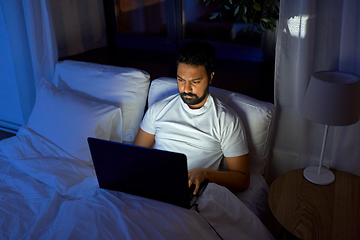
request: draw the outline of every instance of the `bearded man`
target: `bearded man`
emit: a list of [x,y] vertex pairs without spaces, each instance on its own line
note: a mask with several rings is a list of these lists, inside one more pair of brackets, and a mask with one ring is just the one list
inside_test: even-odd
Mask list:
[[[209,87],[214,77],[214,68],[216,57],[215,48],[209,43],[197,41],[193,41],[184,45],[179,51],[176,62],[177,66],[177,81],[179,93],[165,98],[155,103],[147,110],[133,144],[145,147],[152,147],[163,150],[181,153],[187,155],[189,185],[196,184],[194,195],[199,189],[200,185],[205,179],[226,187],[232,191],[242,191],[248,188],[250,181],[250,167],[247,143],[244,128],[240,118],[233,110],[209,93]],[[219,166],[224,157],[228,171],[219,171]]]

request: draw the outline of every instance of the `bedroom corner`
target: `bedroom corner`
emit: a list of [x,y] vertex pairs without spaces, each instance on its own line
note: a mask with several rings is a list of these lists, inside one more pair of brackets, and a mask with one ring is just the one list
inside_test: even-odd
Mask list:
[[[287,173],[300,173],[299,169],[318,164],[323,126],[303,118],[300,109],[311,75],[317,71],[329,70],[344,71],[360,75],[360,2],[356,0],[270,0],[281,4],[277,32],[261,35],[257,42],[243,45],[222,39],[237,29],[236,37],[242,36],[241,24],[216,23],[221,40],[202,38],[201,32],[208,36],[218,32],[208,27],[209,18],[191,14],[205,1],[191,0],[154,0],[142,1],[120,0],[0,0],[0,213],[0,239],[40,238],[45,236],[49,239],[94,238],[119,238],[148,239],[149,234],[155,238],[171,238],[175,232],[180,239],[220,239],[198,212],[185,210],[129,194],[100,190],[86,139],[90,136],[130,144],[134,140],[145,112],[152,103],[177,92],[175,56],[179,47],[194,38],[184,36],[190,33],[197,39],[213,42],[221,56],[217,60],[216,72],[210,93],[234,109],[243,121],[251,153],[251,182],[248,191],[233,194],[221,186],[212,184],[210,190],[221,199],[221,205],[236,209],[235,226],[222,221],[221,216],[230,220],[229,211],[219,208],[219,218],[213,217],[214,221],[225,235],[247,238],[272,239],[282,232],[288,233],[280,239],[294,239],[294,235],[282,228],[269,207],[268,194],[272,184]],[[359,209],[360,143],[360,122],[350,126],[330,128],[327,147],[324,153],[324,166],[334,170],[347,172],[344,178],[352,174],[357,183],[337,188],[351,194],[347,198],[355,207],[346,210],[350,213]],[[154,17],[153,10],[159,15],[160,36],[146,36],[147,16]],[[321,189],[308,195],[315,196],[317,205],[310,209],[309,218],[313,217],[322,200],[318,195]],[[121,29],[122,17],[128,17],[134,24],[127,22],[125,30]],[[289,192],[299,193],[303,186],[296,189],[289,183]],[[299,221],[295,229],[305,228],[306,221]],[[359,233],[353,226],[340,217],[355,234]],[[297,174],[298,182],[308,184],[302,175]],[[173,25],[165,28],[170,34],[164,38],[164,23]],[[355,228],[360,225],[359,218],[354,215]],[[310,226],[309,237],[317,231]],[[212,217],[211,207],[207,206],[207,214]],[[274,201],[274,206],[288,206]],[[187,16],[181,9],[188,6]],[[273,199],[280,195],[276,190]],[[150,32],[157,28],[150,25]]]

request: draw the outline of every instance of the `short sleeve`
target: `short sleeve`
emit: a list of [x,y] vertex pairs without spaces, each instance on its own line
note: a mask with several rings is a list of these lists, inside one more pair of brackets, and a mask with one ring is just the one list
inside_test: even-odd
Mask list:
[[150,134],[156,135],[155,134],[156,129],[155,126],[155,113],[154,115],[155,109],[155,105],[152,105],[147,111],[140,125],[140,128],[144,131]]
[[239,117],[236,116],[231,122],[227,125],[222,133],[221,142],[220,142],[222,150],[223,153],[225,157],[235,157],[244,155],[248,153],[249,153],[246,137],[245,131],[242,123]]

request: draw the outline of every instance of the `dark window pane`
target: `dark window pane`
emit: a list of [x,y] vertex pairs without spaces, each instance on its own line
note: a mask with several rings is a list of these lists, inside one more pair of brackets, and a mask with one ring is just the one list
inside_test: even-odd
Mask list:
[[166,0],[141,0],[137,1],[131,0],[115,0],[115,9],[117,32],[123,34],[130,34],[162,37],[166,38],[168,33],[167,32],[168,26],[167,7]]
[[230,43],[254,45],[256,46],[260,45],[261,39],[261,34],[254,32],[244,32],[243,30],[249,25],[244,23],[233,21],[235,20],[227,20],[226,18],[220,19],[219,18],[213,19],[209,19],[210,15],[214,12],[217,7],[217,4],[213,3],[207,6],[200,0],[197,4],[195,0],[190,1],[184,0],[182,2],[183,11],[182,16],[182,35],[183,39],[198,39]]

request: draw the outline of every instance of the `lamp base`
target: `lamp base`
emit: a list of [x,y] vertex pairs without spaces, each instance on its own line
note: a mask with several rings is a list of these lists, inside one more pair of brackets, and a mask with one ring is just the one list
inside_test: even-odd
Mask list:
[[330,184],[335,180],[335,176],[334,175],[331,171],[326,168],[322,167],[321,170],[320,174],[318,176],[318,166],[310,166],[306,168],[305,168],[303,172],[304,177],[309,181],[315,184],[320,185],[326,185]]

